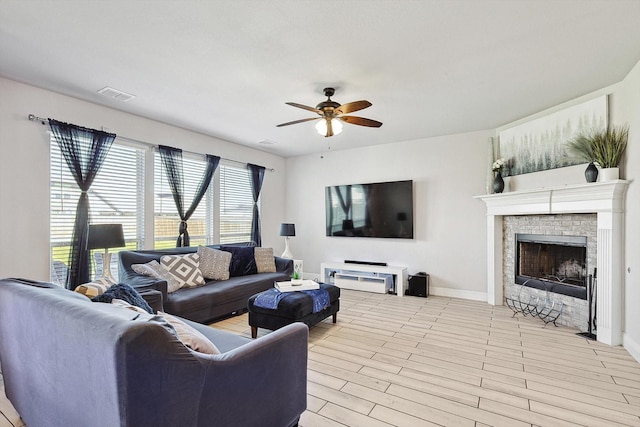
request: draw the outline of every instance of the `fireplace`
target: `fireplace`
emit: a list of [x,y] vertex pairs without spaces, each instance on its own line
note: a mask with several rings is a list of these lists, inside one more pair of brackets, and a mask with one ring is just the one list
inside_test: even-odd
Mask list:
[[587,236],[562,236],[535,234],[526,234],[516,233],[515,238],[516,262],[514,263],[515,271],[515,284],[523,285],[545,290],[556,293],[582,299],[587,299],[586,287],[588,278],[587,271]]
[[[513,233],[507,233],[504,227],[503,218],[516,216],[573,214],[586,213],[596,214],[596,240],[589,239],[588,246],[596,245],[595,256],[588,255],[590,270],[597,267],[598,277],[597,286],[594,293],[597,321],[597,340],[608,345],[622,345],[622,323],[624,272],[624,219],[625,197],[629,182],[624,180],[611,181],[583,184],[574,184],[525,190],[517,190],[506,193],[475,196],[487,205],[487,301],[494,305],[504,305],[505,287],[509,275],[513,274],[514,268],[503,274],[503,263],[511,262],[503,251],[503,247],[510,242],[514,245]],[[586,305],[585,300],[568,297],[582,302]],[[515,284],[522,290],[526,288]],[[503,236],[512,236],[505,240]]]

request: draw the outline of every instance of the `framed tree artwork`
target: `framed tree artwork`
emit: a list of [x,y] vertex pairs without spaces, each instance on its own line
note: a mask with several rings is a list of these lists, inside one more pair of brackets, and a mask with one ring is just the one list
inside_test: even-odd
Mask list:
[[596,98],[504,130],[499,133],[499,157],[505,158],[508,164],[502,176],[511,176],[564,167],[584,163],[584,160],[577,159],[570,156],[567,150],[566,144],[578,131],[587,131],[591,129],[606,129],[608,116],[607,95]]

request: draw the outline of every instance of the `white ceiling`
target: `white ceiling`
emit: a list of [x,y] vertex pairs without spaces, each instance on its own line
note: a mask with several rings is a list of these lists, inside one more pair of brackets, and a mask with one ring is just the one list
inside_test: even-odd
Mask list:
[[[51,90],[280,155],[291,156],[320,151],[330,145],[333,150],[494,128],[622,80],[640,58],[640,0],[334,0],[88,1],[44,1],[0,0],[0,75]],[[312,122],[277,128],[276,124],[314,116],[311,112],[285,105],[286,100],[313,106],[325,99],[321,90],[328,85],[338,88],[333,100],[343,103],[367,98],[374,106],[354,114],[384,122],[380,129],[346,125],[343,133],[328,139],[317,135]],[[137,96],[126,103],[101,96],[96,92],[107,85]],[[271,141],[273,145],[258,144],[259,139]]]

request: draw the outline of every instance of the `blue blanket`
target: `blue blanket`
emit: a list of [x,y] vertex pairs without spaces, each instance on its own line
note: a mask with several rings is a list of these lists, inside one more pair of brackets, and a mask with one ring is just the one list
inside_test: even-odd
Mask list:
[[259,294],[254,301],[255,306],[268,309],[276,309],[281,300],[292,294],[298,292],[302,292],[312,297],[313,301],[313,314],[322,311],[331,305],[328,291],[324,289],[310,290],[291,292],[281,292],[274,288],[272,288]]

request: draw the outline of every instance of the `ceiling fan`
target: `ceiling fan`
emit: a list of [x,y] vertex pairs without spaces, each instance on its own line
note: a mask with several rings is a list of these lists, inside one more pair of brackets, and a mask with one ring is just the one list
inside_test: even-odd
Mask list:
[[[383,123],[373,120],[355,116],[350,116],[344,115],[370,107],[372,105],[369,101],[363,100],[347,103],[342,105],[330,99],[335,93],[335,88],[324,88],[324,95],[327,96],[327,100],[319,103],[315,108],[308,106],[292,102],[285,102],[289,105],[317,113],[321,119],[316,125],[317,132],[326,137],[330,137],[342,131],[342,122],[348,123],[361,126],[374,127],[380,127]],[[312,117],[293,121],[276,125],[279,127],[301,123],[314,120],[318,120],[318,117]]]

